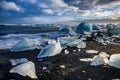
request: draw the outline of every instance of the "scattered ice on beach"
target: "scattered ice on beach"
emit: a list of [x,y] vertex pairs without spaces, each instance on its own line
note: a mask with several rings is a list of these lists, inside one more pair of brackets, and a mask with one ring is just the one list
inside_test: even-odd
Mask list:
[[47,57],[54,56],[60,53],[61,53],[62,49],[60,42],[58,40],[58,42],[54,44],[50,44],[42,48],[40,52],[37,57],[38,58],[42,58]]
[[23,63],[28,62],[28,59],[26,58],[22,58],[18,59],[11,59],[9,60],[14,67],[15,65]]
[[110,60],[108,62],[109,65],[117,68],[120,69],[120,54],[113,54],[110,56]]
[[93,61],[92,60],[92,58],[80,58],[80,61],[87,62]]
[[108,63],[108,61],[109,55],[104,52],[101,52],[100,54],[93,57],[93,59],[90,64],[92,66],[96,66],[104,64],[104,65]]
[[98,51],[94,50],[86,50],[86,53],[98,53]]
[[65,54],[69,54],[69,52],[67,49],[65,50],[64,51]]
[[17,73],[23,76],[29,76],[31,78],[35,78],[33,79],[37,78],[36,73],[35,66],[33,62],[29,61],[29,62],[24,63],[12,68],[10,71],[10,73]]
[[64,69],[65,67],[65,65],[59,65],[59,67]]

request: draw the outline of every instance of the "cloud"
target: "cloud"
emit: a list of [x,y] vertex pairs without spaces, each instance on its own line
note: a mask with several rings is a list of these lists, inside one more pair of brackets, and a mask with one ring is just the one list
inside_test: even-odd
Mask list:
[[120,1],[115,1],[113,2],[100,5],[97,5],[96,8],[99,9],[110,8],[108,7],[119,6],[120,5]]
[[31,17],[23,18],[24,23],[25,22],[36,23],[43,23],[41,24],[51,23],[49,24],[54,23],[61,22],[74,20],[74,18],[65,16],[59,17],[52,16],[50,17],[43,16],[45,17],[41,16],[37,16],[35,17]]
[[14,10],[20,12],[21,10],[20,6],[17,5],[13,2],[1,1],[0,3],[0,7],[5,10]]
[[44,9],[43,12],[50,14],[54,14],[54,12],[50,9]]
[[21,0],[19,1],[25,2],[29,2],[33,4],[37,2],[37,0]]

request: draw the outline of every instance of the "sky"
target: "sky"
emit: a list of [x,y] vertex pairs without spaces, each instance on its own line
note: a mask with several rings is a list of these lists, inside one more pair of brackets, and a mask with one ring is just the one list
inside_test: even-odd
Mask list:
[[120,0],[0,0],[0,23],[15,23],[32,24],[51,23],[62,22],[75,20],[80,19],[80,20],[85,19],[102,19],[119,20],[120,18]]

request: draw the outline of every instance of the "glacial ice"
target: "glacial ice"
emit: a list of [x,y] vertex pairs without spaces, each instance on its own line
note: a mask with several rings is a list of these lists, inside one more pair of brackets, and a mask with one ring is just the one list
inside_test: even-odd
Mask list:
[[110,60],[108,62],[109,65],[117,68],[120,69],[120,54],[113,54],[110,56]]
[[82,41],[84,40],[80,39],[77,39],[77,37],[63,37],[59,38],[61,45],[64,46],[74,47],[81,48],[85,48],[86,47],[86,43]]
[[108,59],[109,55],[104,52],[101,52],[100,54],[93,57],[93,59],[90,64],[92,66],[96,66],[104,64],[107,64],[108,63]]
[[94,50],[86,50],[86,53],[98,53],[98,51]]
[[37,57],[38,58],[42,58],[47,57],[54,56],[60,53],[61,53],[62,49],[60,42],[58,41],[57,43],[46,45],[48,46],[43,47]]
[[71,27],[61,27],[59,30],[60,32],[68,34],[72,36],[76,36],[76,34],[72,29]]
[[47,44],[49,44],[53,42],[55,40],[49,39],[45,39],[39,38],[35,39],[23,38],[24,39],[19,42],[9,50],[11,51],[18,52],[19,51],[23,51],[30,50],[39,49],[46,45]]
[[18,59],[11,59],[9,60],[14,67],[15,65],[23,63],[28,62],[28,59],[26,58],[22,58]]
[[76,28],[75,32],[78,33],[90,32],[92,30],[92,26],[89,24],[85,22],[81,22]]
[[24,63],[14,67],[10,70],[10,73],[17,73],[23,76],[29,76],[29,77],[34,79],[37,78],[36,73],[35,66],[33,62],[29,61],[29,62]]

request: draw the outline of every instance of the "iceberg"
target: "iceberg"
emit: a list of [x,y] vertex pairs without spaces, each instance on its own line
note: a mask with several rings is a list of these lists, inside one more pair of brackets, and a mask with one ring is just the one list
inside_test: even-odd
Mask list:
[[78,33],[90,32],[92,30],[92,26],[89,24],[85,22],[82,22],[76,27],[75,32]]
[[110,56],[110,60],[108,62],[109,65],[117,68],[120,69],[120,54],[114,54]]
[[100,26],[95,25],[94,23],[92,26],[92,30],[100,30]]
[[42,48],[40,52],[37,57],[37,58],[41,58],[54,56],[60,53],[61,53],[62,49],[61,45],[58,39],[58,42],[54,43],[55,44],[50,44]]
[[16,66],[15,65],[23,63],[28,62],[28,59],[26,58],[22,58],[20,59],[10,59],[9,61],[11,62],[12,66]]
[[63,37],[59,38],[61,45],[64,46],[74,47],[81,48],[85,48],[86,47],[86,43],[82,41],[84,40],[80,39],[77,39],[77,37]]
[[72,36],[76,36],[76,34],[72,29],[71,27],[62,27],[58,30],[63,33],[70,34]]
[[35,66],[33,62],[29,61],[29,62],[24,63],[14,67],[10,70],[10,73],[17,73],[23,76],[29,76],[31,78],[36,79],[37,78],[36,73]]

